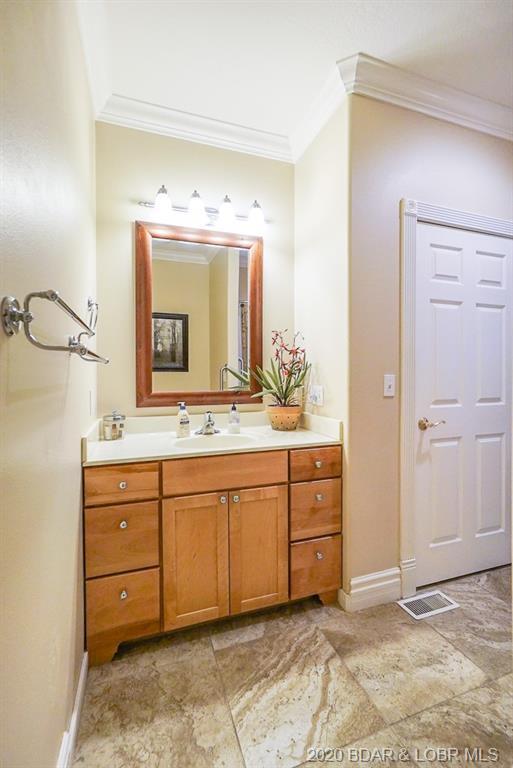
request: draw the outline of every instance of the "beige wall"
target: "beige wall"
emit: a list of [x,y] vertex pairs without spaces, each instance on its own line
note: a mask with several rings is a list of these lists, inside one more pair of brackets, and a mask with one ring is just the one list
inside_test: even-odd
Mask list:
[[293,238],[293,165],[125,128],[99,123],[97,127],[97,246],[98,293],[103,317],[98,336],[102,351],[111,358],[111,364],[99,370],[99,412],[104,413],[116,407],[128,414],[159,412],[174,412],[175,408],[135,409],[134,292],[134,220],[145,218],[145,210],[137,205],[137,200],[152,200],[160,184],[165,183],[175,203],[185,204],[195,187],[208,204],[217,204],[229,192],[237,212],[245,213],[255,198],[259,200],[271,222],[267,226],[264,243],[264,355],[270,354],[270,329],[293,326]]
[[209,265],[210,276],[210,376],[212,388],[218,388],[219,370],[228,360],[228,300],[229,248],[222,248],[216,255]]
[[209,337],[210,315],[210,297],[209,264],[185,263],[153,259],[153,311],[185,314],[189,315],[189,372],[154,372],[152,376],[154,391],[210,389],[210,341]]
[[350,541],[345,588],[348,578],[397,566],[399,561],[399,397],[392,399],[382,397],[384,373],[399,373],[400,303],[400,236],[399,201],[404,197],[497,217],[512,218],[512,145],[508,142],[397,107],[359,96],[351,96],[351,163],[350,360],[350,379],[349,442],[346,511]]
[[347,296],[348,276],[348,212],[349,172],[348,143],[349,111],[347,100],[338,109],[295,165],[295,328],[304,334],[308,358],[312,364],[311,381],[324,385],[324,406],[315,408],[307,407],[317,413],[345,420],[347,416],[348,388],[347,384],[348,328],[348,300]]
[[[80,438],[91,422],[90,399],[94,410],[96,367],[66,354],[41,351],[29,345],[23,335],[9,339],[0,332],[0,406],[2,411],[0,545],[2,605],[1,626],[1,764],[7,768],[54,768],[64,730],[68,727],[83,650]],[[56,288],[73,307],[85,312],[87,296],[95,293],[94,183],[94,133],[74,4],[67,2],[14,2],[1,4],[2,91],[0,108],[3,128],[2,224],[1,245],[2,259],[1,294],[10,293],[21,299],[30,291]],[[38,319],[36,327],[47,337],[62,343],[77,328],[54,307],[41,302],[33,306]]]

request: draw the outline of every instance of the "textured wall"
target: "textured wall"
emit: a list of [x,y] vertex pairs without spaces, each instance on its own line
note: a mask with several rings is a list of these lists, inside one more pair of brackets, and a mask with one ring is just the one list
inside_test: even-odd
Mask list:
[[[64,353],[43,352],[29,345],[23,335],[9,339],[0,332],[0,407],[2,411],[0,541],[0,581],[2,594],[1,697],[1,764],[7,768],[54,768],[63,733],[68,726],[83,649],[80,437],[90,425],[95,399],[96,367]],[[2,178],[1,291],[22,298],[31,291],[55,288],[76,309],[85,312],[87,297],[95,293],[94,129],[73,2],[14,2],[1,4],[2,64],[1,96],[3,168]],[[36,332],[61,344],[77,328],[54,307],[42,302],[34,304]]]

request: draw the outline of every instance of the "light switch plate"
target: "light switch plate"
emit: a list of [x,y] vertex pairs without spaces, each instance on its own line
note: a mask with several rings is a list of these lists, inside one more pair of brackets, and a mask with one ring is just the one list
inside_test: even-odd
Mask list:
[[383,389],[383,397],[394,397],[396,393],[396,387],[395,378],[396,378],[394,374],[384,374]]
[[324,389],[322,385],[317,384],[315,385],[311,385],[309,389],[308,400],[309,403],[318,406],[322,406],[324,402]]

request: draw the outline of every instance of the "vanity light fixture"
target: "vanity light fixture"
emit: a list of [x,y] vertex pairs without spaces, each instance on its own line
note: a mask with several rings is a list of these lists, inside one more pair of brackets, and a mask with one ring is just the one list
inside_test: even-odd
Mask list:
[[194,191],[190,198],[188,209],[188,216],[191,226],[196,227],[204,227],[208,222],[208,218],[203,201],[197,190]]
[[253,203],[247,216],[235,213],[232,202],[228,194],[225,195],[219,208],[205,206],[199,193],[196,189],[191,196],[188,206],[173,205],[164,184],[158,190],[154,202],[146,201],[139,201],[138,205],[154,210],[151,220],[164,224],[176,223],[188,226],[244,234],[262,234],[264,230],[265,220],[262,208],[256,199]]
[[232,231],[232,230],[236,223],[236,217],[232,202],[229,196],[225,195],[219,209],[217,224],[220,229],[228,231]]
[[166,222],[170,220],[173,211],[173,207],[166,188],[165,185],[161,185],[156,194],[154,206],[155,214],[159,221]]
[[264,216],[262,208],[256,199],[255,200],[250,209],[248,219],[248,228],[250,232],[257,234],[261,234],[264,228],[265,222]]

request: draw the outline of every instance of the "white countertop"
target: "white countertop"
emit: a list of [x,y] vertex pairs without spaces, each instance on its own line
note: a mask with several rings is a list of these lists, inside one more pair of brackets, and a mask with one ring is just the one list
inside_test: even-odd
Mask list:
[[[195,436],[191,430],[191,438],[177,438],[175,431],[159,429],[155,431],[126,431],[123,439],[116,441],[106,441],[88,438],[83,440],[83,465],[87,466],[192,457],[207,455],[241,453],[321,446],[338,445],[341,441],[331,424],[327,434],[302,427],[290,432],[275,431],[268,425],[259,425],[241,426],[240,435],[230,435],[224,425],[220,424],[221,430],[219,434],[208,436]],[[315,426],[320,426],[318,421]]]

